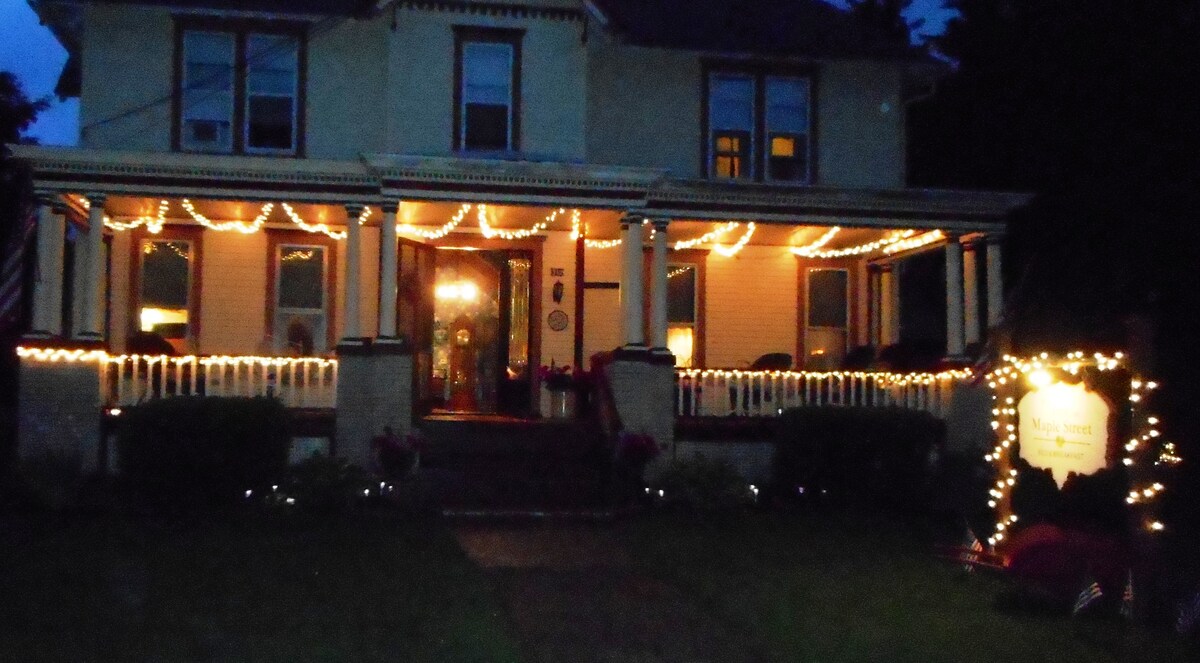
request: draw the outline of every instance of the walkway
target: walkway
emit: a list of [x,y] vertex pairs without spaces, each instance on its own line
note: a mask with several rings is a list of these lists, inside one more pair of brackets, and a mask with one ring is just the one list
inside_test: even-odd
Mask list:
[[766,661],[746,639],[745,633],[730,633],[728,624],[716,618],[674,586],[638,571],[619,533],[619,526],[563,524],[463,525],[454,534],[467,555],[484,570],[505,607],[510,622],[521,643],[526,660],[540,662],[669,663]]

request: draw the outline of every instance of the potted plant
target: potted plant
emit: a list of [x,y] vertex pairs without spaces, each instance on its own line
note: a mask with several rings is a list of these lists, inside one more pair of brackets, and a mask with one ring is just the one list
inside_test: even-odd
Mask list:
[[554,418],[565,419],[573,417],[574,411],[574,394],[575,380],[569,364],[556,367],[552,360],[550,366],[541,366],[539,370],[539,377],[542,384],[550,393],[550,406],[549,417]]

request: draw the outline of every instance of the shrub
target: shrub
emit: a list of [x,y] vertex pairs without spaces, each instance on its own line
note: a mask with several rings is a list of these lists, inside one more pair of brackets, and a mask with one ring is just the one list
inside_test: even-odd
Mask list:
[[813,407],[790,409],[782,415],[773,470],[773,492],[778,496],[792,496],[802,491],[810,495],[825,495],[832,500],[903,508],[924,507],[934,470],[933,458],[942,447],[945,435],[944,424],[928,413],[899,409]]
[[127,409],[120,422],[118,445],[121,470],[133,496],[147,506],[168,510],[229,505],[241,499],[245,490],[261,488],[279,480],[286,466],[290,435],[288,413],[277,400],[265,398],[180,397],[161,400]]
[[731,510],[752,504],[754,498],[745,479],[728,463],[722,460],[711,460],[699,455],[691,459],[675,462],[656,479],[651,487],[651,492],[662,505],[690,511],[711,513]]
[[362,502],[365,490],[369,490],[373,485],[364,470],[344,459],[316,455],[289,468],[282,485],[282,493],[295,500],[295,504],[299,509],[319,513],[341,513]]

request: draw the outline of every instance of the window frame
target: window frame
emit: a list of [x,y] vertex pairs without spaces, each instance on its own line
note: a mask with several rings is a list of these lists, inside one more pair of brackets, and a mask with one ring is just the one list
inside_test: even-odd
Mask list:
[[338,309],[340,293],[338,289],[338,242],[324,235],[297,230],[283,229],[267,229],[267,287],[264,326],[264,333],[273,352],[280,352],[280,340],[275,337],[275,323],[279,308],[278,304],[280,269],[280,251],[283,246],[301,246],[322,247],[325,253],[324,280],[324,311],[326,328],[325,349],[320,352],[314,351],[315,355],[326,354],[335,351],[339,337],[338,319]]
[[469,43],[497,43],[509,45],[512,49],[509,114],[509,139],[507,148],[498,152],[521,152],[522,78],[522,45],[526,30],[518,29],[455,25],[453,29],[454,37],[454,62],[452,117],[452,141],[451,150],[456,153],[491,152],[495,150],[472,150],[465,147],[466,131],[466,107],[464,97],[464,46]]
[[158,234],[152,234],[141,228],[132,230],[130,240],[130,264],[133,268],[129,276],[128,313],[126,324],[127,336],[140,332],[140,312],[142,304],[144,257],[142,252],[143,243],[147,241],[189,242],[191,246],[191,259],[189,269],[188,316],[186,344],[194,348],[199,347],[201,334],[203,256],[203,229],[196,227],[167,225]]
[[[700,172],[704,178],[716,181],[747,181],[785,186],[812,186],[818,182],[818,107],[819,71],[817,65],[801,63],[764,60],[741,62],[702,60],[700,88],[701,126],[701,155]],[[749,177],[727,178],[716,176],[715,130],[712,126],[710,115],[712,80],[716,75],[725,75],[751,77],[753,87],[753,125],[748,163],[751,170]],[[769,178],[770,138],[783,135],[801,136],[793,132],[770,131],[767,125],[767,79],[778,79],[802,79],[807,82],[808,96],[807,170],[805,179],[791,180],[777,180]]]
[[[839,270],[847,272],[847,300],[846,350],[848,354],[855,346],[860,327],[859,310],[862,303],[859,278],[866,265],[857,258],[849,257],[830,259],[816,259],[797,256],[796,352],[796,366],[804,368],[807,363],[809,307],[810,303],[808,274],[814,270]],[[813,329],[837,329],[829,327],[819,327]]]
[[[171,113],[171,145],[173,151],[197,154],[222,154],[304,158],[306,149],[308,28],[306,23],[282,21],[243,19],[234,20],[211,17],[175,16],[174,62]],[[184,38],[187,32],[205,32],[231,34],[234,38],[233,100],[230,150],[197,149],[186,146],[183,140],[184,91],[183,86],[185,61]],[[248,40],[251,34],[288,36],[297,39],[297,64],[294,89],[293,128],[293,149],[252,147],[248,145],[249,131],[249,102],[247,54]]]
[[[706,367],[705,359],[706,325],[706,270],[707,260],[711,252],[709,249],[692,249],[670,250],[667,255],[668,274],[673,266],[678,267],[690,266],[696,270],[695,319],[693,326],[693,362],[692,369],[702,369]],[[643,304],[644,338],[648,339],[652,337],[651,299],[653,287],[647,286],[644,290]],[[653,284],[653,248],[648,246],[643,249],[643,284]],[[671,324],[668,319],[668,330]]]

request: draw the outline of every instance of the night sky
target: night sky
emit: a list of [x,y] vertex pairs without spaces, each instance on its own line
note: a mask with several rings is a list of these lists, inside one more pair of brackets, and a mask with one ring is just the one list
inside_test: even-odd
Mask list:
[[[52,97],[55,84],[67,56],[48,29],[40,25],[37,17],[25,0],[0,0],[0,70],[15,71],[23,84],[26,94],[32,98]],[[38,121],[28,133],[44,144],[73,145],[78,141],[78,102],[74,98],[61,103],[53,97],[53,107],[40,115]],[[916,0],[912,14],[925,16],[927,24],[923,32],[930,35],[940,32],[951,13],[943,8],[943,0]],[[844,6],[846,0],[826,0],[832,4]]]

